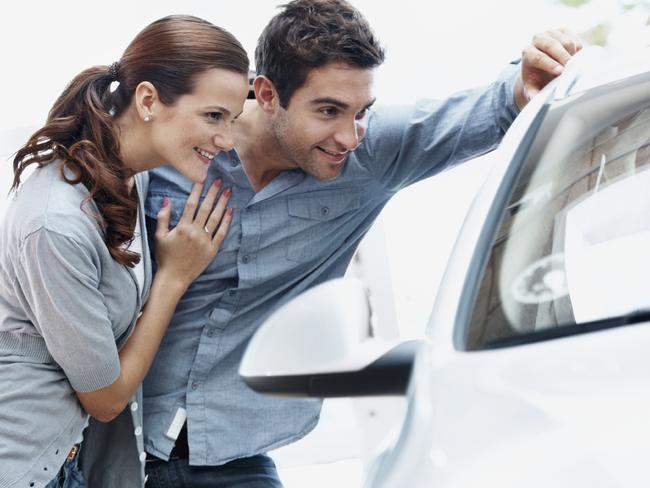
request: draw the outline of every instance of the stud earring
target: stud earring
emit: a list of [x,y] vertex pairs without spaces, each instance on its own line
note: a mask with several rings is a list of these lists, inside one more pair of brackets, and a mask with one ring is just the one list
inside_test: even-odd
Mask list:
[[151,121],[151,117],[150,115],[146,115],[143,120],[145,121],[143,122],[149,122]]

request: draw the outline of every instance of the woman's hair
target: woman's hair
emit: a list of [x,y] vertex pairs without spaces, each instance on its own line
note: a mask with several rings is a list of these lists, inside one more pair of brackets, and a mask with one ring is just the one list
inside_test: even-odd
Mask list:
[[[131,103],[136,86],[146,80],[154,85],[161,101],[166,105],[173,105],[179,97],[192,92],[198,75],[214,67],[247,75],[249,63],[246,52],[236,38],[227,31],[199,18],[188,16],[168,16],[152,23],[139,33],[127,48],[118,62],[108,66],[98,66],[87,69],[74,78],[59,97],[50,111],[45,125],[33,134],[27,142],[17,153],[13,161],[14,179],[11,190],[16,190],[20,184],[21,173],[31,164],[42,166],[60,158],[63,162],[60,174],[70,184],[82,183],[90,192],[82,203],[82,209],[92,198],[99,210],[99,215],[94,215],[104,230],[105,242],[113,258],[121,264],[131,266],[139,262],[140,255],[127,250],[132,240],[137,211],[137,196],[134,191],[130,192],[127,185],[128,173],[120,157],[120,149],[114,121]],[[71,180],[64,172],[66,167],[75,175]],[[111,85],[115,80],[120,84],[112,91]]]

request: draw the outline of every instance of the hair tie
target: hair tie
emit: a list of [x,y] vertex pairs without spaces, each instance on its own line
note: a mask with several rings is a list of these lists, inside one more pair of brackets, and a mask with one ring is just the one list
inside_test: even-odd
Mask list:
[[110,75],[111,81],[117,81],[118,79],[118,70],[119,62],[115,62],[110,65],[109,66],[108,70]]

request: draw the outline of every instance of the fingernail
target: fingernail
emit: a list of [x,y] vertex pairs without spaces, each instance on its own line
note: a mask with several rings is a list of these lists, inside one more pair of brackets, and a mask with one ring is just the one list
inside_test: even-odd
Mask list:
[[226,197],[230,197],[232,192],[232,189],[229,187],[224,190],[223,195]]
[[222,184],[222,181],[219,177],[218,179],[213,182],[215,183],[213,183],[216,188],[220,188]]
[[169,204],[169,198],[165,196],[163,199],[162,206],[162,208],[166,208]]
[[234,211],[233,208],[228,208],[226,214],[230,217],[232,217]]
[[553,70],[555,74],[560,74],[564,71],[564,67],[562,65],[558,64]]

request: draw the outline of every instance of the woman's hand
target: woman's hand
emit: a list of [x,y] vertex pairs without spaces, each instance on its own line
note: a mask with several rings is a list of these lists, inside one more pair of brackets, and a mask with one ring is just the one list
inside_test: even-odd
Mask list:
[[225,209],[231,194],[231,188],[224,189],[215,207],[214,203],[221,186],[221,180],[218,179],[212,184],[200,206],[199,201],[204,184],[194,184],[179,222],[173,230],[168,230],[171,211],[169,201],[166,197],[157,218],[156,241],[156,259],[158,267],[157,274],[163,273],[165,279],[177,283],[185,289],[192,283],[215,257],[222,242],[225,237],[232,218],[232,209]]

